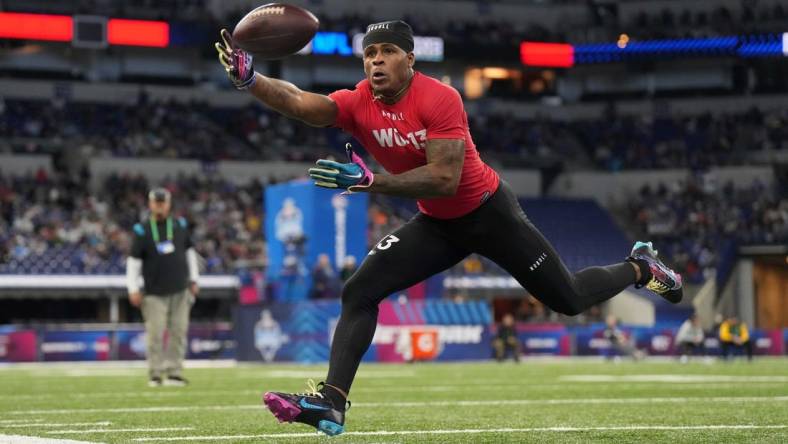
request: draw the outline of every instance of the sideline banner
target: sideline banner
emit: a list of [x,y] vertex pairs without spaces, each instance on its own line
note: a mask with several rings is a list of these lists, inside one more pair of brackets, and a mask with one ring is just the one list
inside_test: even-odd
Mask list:
[[8,329],[0,333],[0,362],[32,362],[37,360],[37,335],[35,331],[31,330],[25,330],[15,331]]
[[43,333],[43,339],[41,343],[41,354],[44,361],[101,361],[108,360],[110,356],[110,331],[47,331]]
[[317,187],[310,181],[299,180],[265,187],[265,233],[267,241],[269,263],[267,271],[269,281],[274,284],[274,301],[298,301],[306,299],[311,286],[311,273],[319,254],[327,254],[334,269],[337,273],[347,256],[354,256],[359,265],[367,254],[366,240],[368,195],[364,192],[346,196],[340,192]]
[[[492,356],[489,326],[491,319],[490,309],[486,302],[477,301],[458,304],[442,301],[421,300],[404,303],[385,301],[381,304],[377,328],[372,344],[363,359],[367,361],[386,362],[402,362],[414,360],[435,360],[442,361],[487,359]],[[238,344],[238,359],[246,361],[291,361],[309,363],[324,362],[328,360],[331,340],[341,309],[340,301],[307,302],[241,306],[237,307],[234,314],[235,331]]]

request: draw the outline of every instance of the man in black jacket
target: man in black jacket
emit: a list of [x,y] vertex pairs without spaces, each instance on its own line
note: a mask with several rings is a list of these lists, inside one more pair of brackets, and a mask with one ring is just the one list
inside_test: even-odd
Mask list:
[[[149,386],[171,385],[182,386],[188,384],[181,374],[186,350],[190,309],[198,292],[197,280],[198,276],[197,255],[193,248],[185,219],[171,217],[171,193],[162,187],[149,192],[149,207],[151,214],[149,220],[134,225],[132,246],[127,262],[127,286],[130,304],[140,307],[144,318],[147,337],[147,356],[149,368]],[[163,346],[163,335],[166,328],[169,335],[166,351]],[[145,295],[140,288],[140,275],[144,279]]]

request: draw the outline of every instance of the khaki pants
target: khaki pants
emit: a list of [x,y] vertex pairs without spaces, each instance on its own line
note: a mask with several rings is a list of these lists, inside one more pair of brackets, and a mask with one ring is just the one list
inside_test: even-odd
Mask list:
[[[185,290],[168,295],[145,295],[142,302],[141,309],[144,320],[147,339],[147,358],[150,377],[181,376],[186,349],[190,309],[194,302],[194,297],[189,290]],[[166,327],[168,334],[167,347],[165,351],[163,338]]]
[[507,337],[505,342],[502,338],[495,338],[493,342],[493,347],[495,351],[496,358],[498,361],[502,361],[505,358],[507,350],[512,350],[514,360],[519,362],[521,351],[521,347],[518,339],[514,337]]

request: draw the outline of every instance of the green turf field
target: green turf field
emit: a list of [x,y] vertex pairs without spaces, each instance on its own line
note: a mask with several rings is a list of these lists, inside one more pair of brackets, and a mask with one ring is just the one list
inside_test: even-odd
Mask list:
[[351,395],[354,405],[348,415],[345,435],[334,438],[319,436],[303,425],[280,425],[260,404],[262,390],[304,391],[306,378],[321,379],[326,372],[323,366],[270,365],[191,369],[186,372],[193,384],[185,388],[147,388],[144,368],[94,365],[0,367],[0,443],[23,442],[58,442],[16,438],[8,436],[33,436],[51,439],[114,443],[219,442],[326,443],[540,443],[559,442],[738,443],[743,442],[788,443],[788,360],[764,359],[751,364],[744,362],[682,365],[674,362],[606,363],[595,361],[526,361],[522,363],[483,363],[392,365],[363,365]]

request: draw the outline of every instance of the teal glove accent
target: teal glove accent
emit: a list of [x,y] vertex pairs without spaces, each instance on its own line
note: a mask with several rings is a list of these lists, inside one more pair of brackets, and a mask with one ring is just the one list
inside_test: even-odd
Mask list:
[[374,182],[374,175],[365,164],[362,158],[354,153],[350,144],[346,144],[346,151],[350,163],[342,163],[330,160],[321,159],[316,162],[317,167],[311,168],[308,171],[311,178],[315,181],[315,185],[327,188],[339,188],[348,190],[352,192],[352,187],[368,187]]
[[329,160],[321,159],[316,162],[317,167],[308,169],[310,177],[314,180],[316,185],[328,188],[339,188],[346,189],[352,186],[360,185],[365,177],[363,169],[358,165],[354,163],[341,163]]

